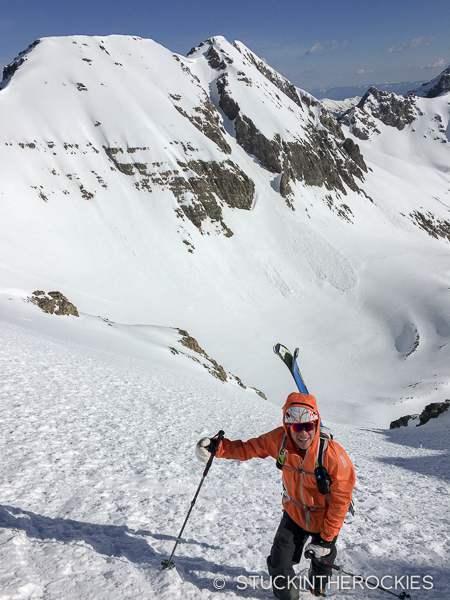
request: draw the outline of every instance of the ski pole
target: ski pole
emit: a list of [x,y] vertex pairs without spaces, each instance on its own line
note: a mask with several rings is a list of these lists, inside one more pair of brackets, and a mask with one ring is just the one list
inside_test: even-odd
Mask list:
[[[313,552],[309,551],[305,553],[305,558],[313,560],[317,563],[325,565],[352,577],[360,580],[365,583],[368,583],[368,580],[359,575],[355,575],[345,570],[339,566],[329,562],[324,559],[318,560],[315,556]],[[380,585],[376,585],[378,586],[368,588],[371,589],[379,589],[398,598],[401,600],[411,599],[410,595],[404,591],[399,594],[397,594],[387,589]]]
[[191,505],[176,542],[169,559],[161,562],[162,568],[164,570],[173,568],[174,564],[172,563],[172,559],[185,527],[204,481],[208,473],[215,455],[218,449],[220,443],[225,435],[223,430],[220,430],[216,436],[214,436],[213,441],[215,441],[214,447],[211,451],[211,455],[208,461],[204,470],[202,478],[198,487],[195,495],[191,503]]

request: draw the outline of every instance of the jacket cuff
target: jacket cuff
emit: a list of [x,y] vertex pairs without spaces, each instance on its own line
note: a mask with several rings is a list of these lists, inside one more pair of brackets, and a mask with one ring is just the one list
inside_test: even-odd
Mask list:
[[329,540],[324,540],[319,534],[319,538],[317,539],[316,543],[322,547],[327,548],[331,548],[333,547],[335,543],[335,539],[328,541]]

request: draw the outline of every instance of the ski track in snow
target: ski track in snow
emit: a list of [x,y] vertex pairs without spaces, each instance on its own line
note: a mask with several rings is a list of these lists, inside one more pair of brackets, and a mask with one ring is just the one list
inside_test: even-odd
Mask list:
[[[227,437],[248,439],[279,425],[281,409],[245,392],[198,374],[153,365],[147,361],[74,343],[59,341],[2,321],[0,442],[2,461],[0,491],[0,600],[33,598],[52,599],[196,598],[271,598],[265,561],[281,514],[280,478],[272,459],[244,462],[216,460],[208,474],[174,558],[177,569],[161,572],[160,561],[169,557],[201,478],[203,467],[195,459],[193,449],[198,438],[225,429]],[[447,597],[448,562],[448,419],[444,418],[423,428],[400,431],[370,430],[326,422],[353,459],[357,474],[355,497],[357,512],[341,530],[337,563],[353,573],[366,575],[433,575],[434,590],[411,591],[412,600]],[[339,598],[380,598],[380,591],[339,592]],[[214,589],[214,579],[223,578],[224,589]],[[306,574],[306,561],[302,560],[298,573]],[[250,577],[257,576],[258,589],[252,588]]]

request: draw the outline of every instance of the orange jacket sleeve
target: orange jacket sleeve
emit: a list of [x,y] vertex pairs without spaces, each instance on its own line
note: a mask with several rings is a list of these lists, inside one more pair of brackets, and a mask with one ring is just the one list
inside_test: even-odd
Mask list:
[[232,441],[224,437],[215,456],[223,458],[244,461],[254,458],[266,458],[270,456],[277,458],[279,449],[284,435],[284,431],[283,427],[279,427],[256,438],[253,438],[245,442],[238,440]]
[[355,473],[354,468],[348,456],[340,445],[335,442],[329,442],[325,460],[325,467],[331,479],[330,489],[331,495],[331,501],[325,516],[321,530],[321,537],[325,540],[331,541],[339,532],[344,522],[352,497],[352,493],[355,483]]

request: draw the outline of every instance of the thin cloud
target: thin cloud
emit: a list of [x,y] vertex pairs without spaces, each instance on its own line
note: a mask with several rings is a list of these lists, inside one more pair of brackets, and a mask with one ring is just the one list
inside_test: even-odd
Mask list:
[[440,59],[436,61],[433,63],[429,64],[419,67],[421,69],[431,69],[439,67],[446,67],[447,64],[442,57]]
[[401,52],[407,49],[412,48],[420,47],[429,45],[432,39],[433,38],[427,38],[423,36],[418,37],[420,38],[416,38],[409,42],[405,43],[398,47],[394,46],[391,47],[388,52],[390,53],[395,52]]
[[15,21],[14,21],[10,19],[0,19],[0,30],[4,30],[10,28],[14,25],[15,25]]
[[374,71],[375,70],[371,70],[359,69],[357,72],[357,74],[364,74],[373,73]]
[[336,40],[328,40],[326,41],[319,41],[314,44],[310,49],[305,52],[305,56],[310,56],[321,53],[321,54],[325,54],[333,50],[342,49],[346,48],[349,44],[349,41],[340,42]]

